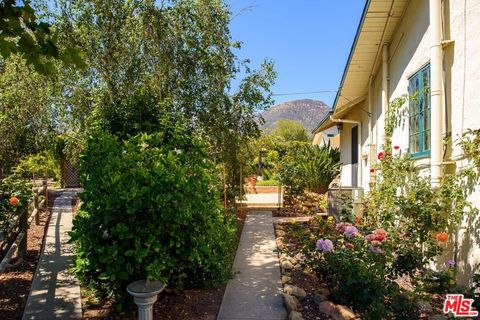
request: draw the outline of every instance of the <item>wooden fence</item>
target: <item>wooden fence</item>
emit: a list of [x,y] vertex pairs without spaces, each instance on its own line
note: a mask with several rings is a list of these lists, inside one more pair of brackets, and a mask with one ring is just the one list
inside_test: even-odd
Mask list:
[[[4,272],[9,265],[9,262],[16,252],[19,258],[25,258],[27,253],[27,231],[33,220],[37,226],[40,222],[40,210],[43,208],[48,206],[48,191],[47,184],[45,184],[36,190],[32,202],[19,214],[13,219],[11,228],[8,230],[8,234],[0,233],[0,251],[8,250],[0,263],[0,273]],[[10,235],[17,235],[14,242],[10,245],[11,239]],[[40,200],[41,196],[44,199]]]

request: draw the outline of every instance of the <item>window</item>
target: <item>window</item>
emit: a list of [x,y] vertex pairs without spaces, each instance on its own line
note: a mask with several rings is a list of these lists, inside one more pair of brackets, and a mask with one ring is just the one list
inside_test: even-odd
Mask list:
[[412,157],[424,157],[430,155],[430,123],[431,119],[430,88],[430,65],[427,65],[420,70],[409,79],[409,150]]

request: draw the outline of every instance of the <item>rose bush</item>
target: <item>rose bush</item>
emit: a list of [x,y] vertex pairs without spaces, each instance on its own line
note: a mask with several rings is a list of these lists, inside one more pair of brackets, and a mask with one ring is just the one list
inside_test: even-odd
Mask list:
[[31,189],[31,185],[26,181],[13,175],[12,175],[0,181],[0,231],[3,231],[5,237],[9,242],[11,235],[13,238],[14,234],[11,234],[11,229],[14,224],[15,220],[23,211],[28,209],[28,206],[33,196],[33,193]]
[[[306,244],[303,252],[306,257],[306,265],[312,269],[328,286],[333,294],[329,298],[336,303],[352,306],[354,310],[359,311],[365,319],[419,319],[420,311],[417,307],[417,301],[425,299],[426,294],[433,293],[444,294],[455,290],[455,261],[448,260],[444,267],[436,271],[429,268],[429,260],[420,252],[415,249],[415,239],[408,238],[399,232],[389,232],[382,228],[378,228],[365,224],[362,219],[356,219],[356,223],[342,222],[335,224],[333,219],[314,219],[309,227],[313,234],[318,236],[317,240]],[[441,244],[437,244],[436,255],[442,250]]]

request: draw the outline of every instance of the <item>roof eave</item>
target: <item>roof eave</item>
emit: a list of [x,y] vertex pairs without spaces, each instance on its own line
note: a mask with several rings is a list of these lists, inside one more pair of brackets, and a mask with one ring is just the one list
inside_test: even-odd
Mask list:
[[320,122],[317,126],[312,132],[312,134],[316,134],[322,131],[331,127],[332,126],[325,126],[328,122],[333,113],[333,111],[329,111]]
[[341,92],[351,61],[362,29],[368,10],[371,0],[367,0],[363,10],[360,22],[357,28],[357,29],[353,44],[352,44],[347,62],[345,66],[340,85],[337,91],[337,92],[332,108],[333,111],[335,111],[339,97],[341,96]]

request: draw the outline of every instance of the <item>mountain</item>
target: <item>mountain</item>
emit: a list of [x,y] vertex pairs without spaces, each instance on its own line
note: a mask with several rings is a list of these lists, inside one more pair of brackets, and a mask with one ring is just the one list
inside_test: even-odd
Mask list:
[[265,119],[265,123],[261,128],[269,131],[275,127],[275,123],[279,120],[288,119],[296,120],[303,124],[307,131],[311,132],[319,123],[331,109],[323,101],[307,99],[303,99],[299,100],[295,100],[282,103],[277,105],[262,113],[263,118]]

